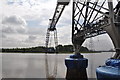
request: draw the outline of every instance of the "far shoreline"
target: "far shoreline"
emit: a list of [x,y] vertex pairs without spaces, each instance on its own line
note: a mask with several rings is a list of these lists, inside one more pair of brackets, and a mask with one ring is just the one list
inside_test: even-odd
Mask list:
[[[12,53],[17,54],[21,53],[22,54],[30,54],[28,53],[33,54],[44,54],[42,53],[47,54],[74,54],[74,51],[73,53],[71,52],[65,52],[55,53],[51,53],[39,52],[0,52],[1,53],[5,54],[8,53],[6,54]],[[96,51],[94,52],[79,52],[82,54],[89,54],[87,53],[91,54],[94,53],[98,53],[111,52],[116,52],[114,51]]]

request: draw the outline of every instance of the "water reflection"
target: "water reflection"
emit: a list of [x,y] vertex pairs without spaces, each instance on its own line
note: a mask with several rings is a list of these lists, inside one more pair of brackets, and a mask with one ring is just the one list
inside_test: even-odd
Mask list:
[[[46,77],[45,64],[45,54],[21,54],[23,53],[19,54],[10,53],[6,54],[3,54],[2,57],[2,77],[5,78],[44,78]],[[86,56],[85,57],[89,59],[89,65],[87,71],[88,69],[88,74],[89,78],[95,78],[96,74],[95,76],[95,71],[97,67],[104,64],[105,60],[113,55],[113,53],[97,53],[87,54],[87,53],[82,55]],[[64,78],[66,74],[66,67],[64,63],[64,59],[68,57],[69,57],[70,54],[59,54],[58,57],[57,78]],[[49,57],[50,69],[52,72],[52,69],[54,62],[55,59],[53,58],[55,57],[54,54],[50,54],[48,55]]]
[[0,80],[1,80],[2,76],[2,54],[0,52]]

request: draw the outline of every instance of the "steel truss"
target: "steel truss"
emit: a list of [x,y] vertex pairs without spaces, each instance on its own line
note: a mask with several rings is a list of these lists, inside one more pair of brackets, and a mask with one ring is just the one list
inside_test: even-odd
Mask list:
[[[72,21],[72,41],[75,48],[75,53],[78,53],[79,51],[78,49],[80,48],[82,44],[85,40],[87,38],[93,37],[96,36],[103,34],[108,33],[112,40],[116,49],[117,54],[113,57],[116,58],[120,58],[120,42],[119,44],[120,39],[119,34],[120,36],[120,31],[119,33],[120,27],[120,10],[115,10],[118,11],[117,14],[114,12],[113,7],[113,2],[109,2],[109,0],[73,0]],[[63,0],[60,2],[58,2],[62,0],[59,0],[58,0],[57,5],[55,11],[55,12],[52,19],[50,19],[50,24],[48,28],[49,31],[53,31],[56,30],[56,25],[66,5],[68,5],[70,0]],[[47,33],[46,41],[46,45],[48,45],[47,43],[49,39],[49,33]]]
[[[72,41],[74,45],[75,46],[80,47],[87,37],[88,38],[96,36],[103,34],[108,33],[112,40],[114,44],[116,51],[116,53],[114,57],[112,58],[119,59],[120,59],[120,42],[119,44],[120,38],[119,39],[120,31],[119,33],[120,28],[119,25],[120,27],[120,7],[119,10],[115,10],[119,12],[115,12],[113,9],[113,1],[109,2],[109,0],[101,0],[103,1],[99,0],[94,1],[92,0],[86,0],[82,1],[78,0],[74,0],[73,4],[73,8],[72,13],[73,11],[72,20]],[[77,52],[79,51],[77,50],[76,50]],[[77,49],[76,47],[75,49]]]
[[62,2],[59,0],[58,0],[56,8],[52,19],[50,19],[50,23],[49,28],[50,31],[54,31],[55,28],[58,21],[61,16],[62,13],[65,8],[65,6],[69,4],[69,0]]
[[72,35],[77,37],[84,36],[84,39],[92,37],[103,34],[107,33],[106,32],[103,28],[111,24],[108,23],[109,15],[106,13],[109,12],[109,9],[108,9],[104,7],[106,0],[105,0],[99,4],[99,0],[98,0],[95,2],[86,1],[82,2],[76,0],[76,1],[73,2],[73,17],[72,28],[73,30]]

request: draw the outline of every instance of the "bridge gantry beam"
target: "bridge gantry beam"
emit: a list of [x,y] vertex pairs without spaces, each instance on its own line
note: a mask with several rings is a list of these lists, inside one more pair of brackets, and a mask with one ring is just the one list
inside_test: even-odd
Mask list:
[[65,6],[67,6],[69,4],[70,0],[57,0],[57,3],[54,14],[52,19],[49,19],[49,25],[47,30],[46,39],[46,43],[45,44],[47,49],[49,42],[50,32],[54,32],[55,45],[56,44],[58,44],[57,38],[57,34],[56,25],[58,21],[61,16],[63,11],[64,11]]
[[50,19],[49,29],[50,31],[54,31],[56,27],[56,25],[58,21],[61,16],[61,15],[64,10],[65,6],[69,4],[70,0],[57,0],[57,3],[55,11],[52,19]]

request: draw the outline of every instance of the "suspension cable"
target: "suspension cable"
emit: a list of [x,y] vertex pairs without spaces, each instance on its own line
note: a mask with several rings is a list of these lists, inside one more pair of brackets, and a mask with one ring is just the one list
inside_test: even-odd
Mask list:
[[[49,80],[52,78],[53,79],[55,79],[57,75],[57,61],[58,63],[57,58],[57,53],[58,53],[57,49],[58,43],[57,34],[57,30],[55,28],[54,31],[49,30],[49,28],[48,28],[46,36],[46,45],[45,43],[46,47],[45,59],[46,73],[46,78]],[[50,37],[52,37],[51,34],[52,31],[54,34],[54,42],[55,46],[54,44],[55,52],[54,50],[55,56],[55,61],[54,59],[55,62],[53,68],[54,66],[53,70],[53,73],[51,74],[50,75],[49,70],[48,57],[48,52],[49,54],[48,48],[49,50]]]

